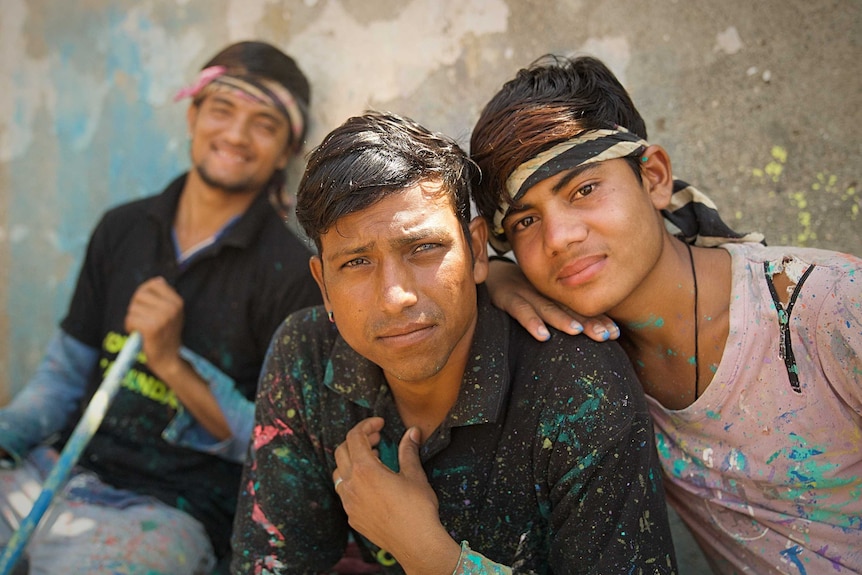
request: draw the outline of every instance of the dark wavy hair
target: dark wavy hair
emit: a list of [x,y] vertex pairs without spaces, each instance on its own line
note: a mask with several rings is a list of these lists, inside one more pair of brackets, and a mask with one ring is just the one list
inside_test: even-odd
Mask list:
[[[472,132],[470,147],[471,157],[481,170],[482,178],[474,187],[474,199],[478,211],[490,224],[501,202],[506,201],[505,182],[514,170],[523,163],[557,144],[573,138],[585,131],[622,126],[644,139],[648,137],[645,124],[627,92],[609,68],[598,59],[586,56],[571,58],[554,55],[545,55],[520,71],[499,90],[485,106]],[[640,167],[635,157],[626,159],[640,179]]]
[[342,217],[363,210],[391,194],[397,193],[422,181],[436,181],[442,184],[441,193],[448,195],[469,242],[470,198],[472,184],[477,174],[475,165],[455,141],[444,135],[432,132],[408,118],[389,113],[371,111],[350,119],[328,134],[320,145],[309,154],[306,169],[298,189],[296,213],[298,222],[320,251],[320,238]]

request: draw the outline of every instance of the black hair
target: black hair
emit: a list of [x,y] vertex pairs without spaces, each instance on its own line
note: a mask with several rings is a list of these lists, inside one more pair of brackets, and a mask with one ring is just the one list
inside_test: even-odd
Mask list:
[[392,193],[397,193],[422,181],[437,181],[442,184],[441,193],[449,195],[454,210],[469,241],[470,199],[472,183],[477,174],[475,166],[458,144],[448,137],[428,130],[411,119],[393,114],[372,111],[352,118],[328,134],[321,144],[310,153],[305,172],[298,188],[296,213],[298,222],[320,251],[320,239],[340,218],[368,207]]

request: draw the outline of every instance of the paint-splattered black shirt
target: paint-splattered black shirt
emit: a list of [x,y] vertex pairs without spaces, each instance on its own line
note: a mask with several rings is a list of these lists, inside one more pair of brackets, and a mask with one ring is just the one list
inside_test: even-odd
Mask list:
[[[430,483],[438,496],[440,519],[456,542],[467,541],[472,551],[457,573],[493,573],[511,570],[516,573],[600,574],[671,573],[676,570],[653,434],[643,394],[627,359],[616,343],[596,343],[583,336],[573,338],[556,335],[542,344],[489,303],[482,287],[480,291],[479,321],[458,400],[442,425],[428,439],[419,452]],[[405,430],[381,370],[352,350],[328,321],[322,307],[293,314],[280,328],[272,342],[258,392],[255,430],[249,459],[246,464],[233,538],[233,573],[308,573],[328,570],[342,555],[350,528],[331,480],[335,449],[355,424],[375,414],[386,420],[378,450],[382,462],[397,470],[397,445]],[[359,540],[383,566],[384,573],[403,573],[391,556],[359,536]]]

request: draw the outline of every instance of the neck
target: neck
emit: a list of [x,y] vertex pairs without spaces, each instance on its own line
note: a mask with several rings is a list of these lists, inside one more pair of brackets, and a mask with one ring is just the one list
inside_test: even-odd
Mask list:
[[430,377],[419,381],[405,381],[390,372],[384,373],[394,397],[399,414],[407,428],[415,426],[421,430],[423,442],[441,425],[457,401],[460,391],[475,331],[475,321],[473,326],[457,345],[450,355],[445,365],[436,373]]
[[686,246],[677,240],[669,238],[658,264],[640,286],[637,294],[629,298],[618,314],[610,314],[621,326],[623,336],[620,341],[633,363],[646,392],[668,408],[679,409],[690,405],[709,385],[714,368],[719,363],[728,331],[728,314],[730,294],[730,258],[725,250],[693,248],[698,287],[698,317],[694,316],[694,284],[690,259]]
[[206,185],[193,169],[189,174],[180,197],[174,221],[174,228],[180,248],[183,251],[211,237],[221,229],[233,218],[245,212],[260,192],[232,193]]

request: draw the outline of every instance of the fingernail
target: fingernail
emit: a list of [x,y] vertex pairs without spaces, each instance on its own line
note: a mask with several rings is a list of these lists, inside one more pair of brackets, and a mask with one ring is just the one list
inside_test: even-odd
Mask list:
[[570,330],[572,331],[573,335],[577,335],[583,332],[583,328],[584,329],[582,324],[576,321],[572,321],[570,325]]
[[610,338],[610,334],[608,330],[601,326],[595,326],[593,331],[595,335],[599,336],[603,340],[601,341],[606,341]]
[[537,330],[537,333],[541,338],[544,342],[550,338],[550,334],[546,327],[544,326],[539,326]]

